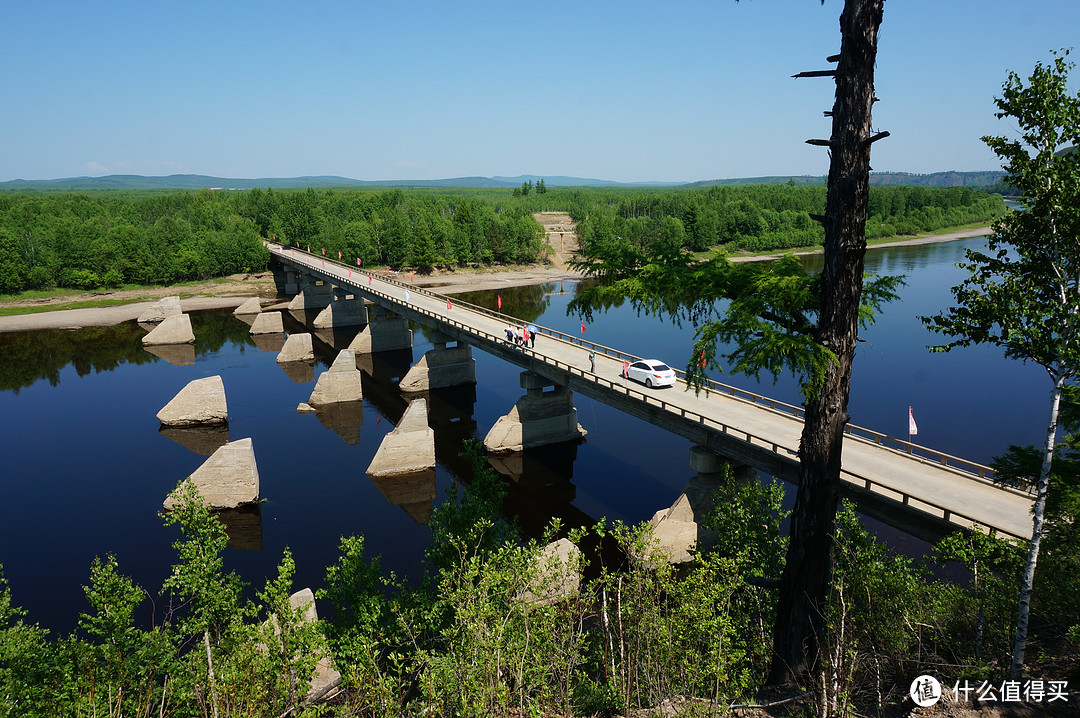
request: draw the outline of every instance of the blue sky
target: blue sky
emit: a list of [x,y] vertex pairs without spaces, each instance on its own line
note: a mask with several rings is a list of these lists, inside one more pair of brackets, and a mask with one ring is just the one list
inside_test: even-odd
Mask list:
[[[6,0],[0,5],[0,98],[0,181],[125,173],[151,175],[190,173],[242,178],[336,175],[366,180],[533,174],[631,181],[684,181],[766,175],[826,174],[827,154],[803,140],[828,136],[833,84],[827,79],[790,79],[798,71],[826,68],[825,57],[838,51],[840,0],[690,0],[673,3],[593,0],[529,2],[200,2],[45,2]],[[994,119],[992,100],[1011,69],[1026,77],[1037,62],[1080,40],[1080,3],[1075,0],[888,0],[880,35],[874,124],[892,136],[874,145],[874,169],[915,172],[998,169],[999,163],[978,139],[984,134],[1015,134],[1016,126]]]

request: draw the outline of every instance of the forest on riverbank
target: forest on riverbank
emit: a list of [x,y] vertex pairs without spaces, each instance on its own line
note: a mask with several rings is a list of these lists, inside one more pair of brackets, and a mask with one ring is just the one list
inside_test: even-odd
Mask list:
[[[820,245],[823,235],[815,216],[824,208],[824,186],[759,185],[694,189],[644,189],[546,188],[541,185],[513,189],[338,190],[234,191],[0,192],[0,295],[52,288],[95,289],[133,285],[162,285],[263,269],[269,260],[263,239],[322,251],[370,266],[412,267],[425,272],[433,267],[533,263],[545,260],[548,248],[533,212],[552,210],[568,212],[575,221],[584,254],[661,244],[679,251],[758,251]],[[914,234],[993,220],[1006,211],[1000,196],[972,188],[872,187],[867,232],[868,239]]]

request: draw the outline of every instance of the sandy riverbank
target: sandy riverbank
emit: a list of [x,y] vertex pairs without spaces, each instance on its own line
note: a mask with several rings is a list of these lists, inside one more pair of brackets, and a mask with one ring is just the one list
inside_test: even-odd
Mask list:
[[[234,275],[223,280],[180,286],[118,291],[101,291],[44,299],[22,300],[0,303],[0,307],[23,307],[37,309],[80,302],[108,300],[129,302],[113,306],[71,309],[59,309],[0,317],[0,333],[46,329],[71,329],[93,326],[107,326],[135,320],[161,296],[180,295],[182,311],[235,308],[251,297],[273,298],[276,292],[272,274],[265,272],[256,274]],[[510,269],[441,271],[415,278],[415,285],[429,287],[442,293],[451,294],[580,279],[580,273],[551,267],[538,266]]]
[[[900,246],[907,246],[940,243],[987,235],[992,231],[992,227],[983,227],[940,234],[926,235],[920,235],[909,239],[870,244],[867,250]],[[779,258],[781,254],[777,254],[737,256],[730,257],[731,261],[737,262],[758,261],[766,261]],[[805,256],[823,254],[823,249],[794,252],[795,256]]]
[[[225,279],[174,287],[149,288],[137,290],[92,292],[46,299],[22,300],[0,303],[0,307],[50,307],[85,301],[112,300],[130,302],[121,305],[78,309],[63,309],[0,317],[0,332],[26,331],[44,329],[69,329],[92,326],[107,326],[137,319],[159,297],[179,294],[184,312],[210,309],[235,308],[252,296],[274,297],[275,289],[272,275],[266,272],[256,274],[234,275]],[[452,294],[580,279],[582,275],[571,270],[547,266],[534,266],[509,269],[472,269],[436,272],[415,278],[415,284],[432,288],[442,293]],[[871,249],[887,247],[945,242],[988,234],[991,228],[978,228],[937,235],[928,235],[873,245]],[[768,261],[780,254],[732,257],[732,261]],[[795,253],[799,255],[821,254],[822,249]]]

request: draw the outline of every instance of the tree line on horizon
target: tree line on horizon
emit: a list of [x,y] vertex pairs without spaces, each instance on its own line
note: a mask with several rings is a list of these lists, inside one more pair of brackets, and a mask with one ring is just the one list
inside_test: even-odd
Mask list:
[[[635,247],[660,242],[675,250],[699,252],[713,247],[753,251],[819,245],[823,234],[815,215],[824,206],[824,186],[761,185],[699,189],[583,188],[552,190],[539,184],[534,191],[495,189],[463,190],[252,190],[244,192],[0,192],[0,294],[57,287],[79,289],[112,288],[128,284],[163,285],[264,269],[269,259],[263,239],[360,260],[363,266],[412,267],[424,272],[437,267],[543,262],[549,249],[533,212],[566,211],[577,221],[582,249],[588,254],[623,242]],[[874,187],[866,235],[871,238],[908,234],[991,220],[1005,211],[999,196],[970,188]]]
[[[594,193],[593,205],[573,208],[582,248],[586,256],[659,246],[701,252],[719,245],[729,251],[768,251],[821,245],[825,234],[817,217],[825,205],[826,186],[754,185],[750,186],[716,186],[691,192]],[[904,186],[900,187],[870,187],[866,231],[867,240],[910,235],[977,223],[990,223],[1006,212],[1001,196],[968,187],[936,188]]]

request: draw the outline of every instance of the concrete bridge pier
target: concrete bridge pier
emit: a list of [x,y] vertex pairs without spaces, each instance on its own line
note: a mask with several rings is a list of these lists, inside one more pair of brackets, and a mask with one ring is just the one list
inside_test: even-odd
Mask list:
[[274,280],[278,294],[292,296],[300,292],[300,273],[295,267],[278,262],[272,263]]
[[[435,389],[476,383],[475,366],[471,346],[461,341],[455,341],[452,337],[434,330],[429,337],[435,347],[425,353],[401,380],[399,386],[401,391],[410,393],[423,392]],[[448,346],[453,341],[455,346]]]
[[348,348],[353,350],[357,355],[378,352],[412,348],[412,332],[408,326],[408,320],[404,317],[395,314],[381,305],[373,304],[368,309],[368,323],[360,333],[353,339]]
[[330,304],[318,314],[311,326],[315,329],[333,329],[337,327],[365,325],[368,323],[368,312],[364,299],[345,290],[337,287],[332,287],[331,300]]
[[717,530],[703,528],[700,523],[712,512],[717,509],[715,492],[724,480],[723,470],[725,465],[731,466],[732,479],[737,480],[757,479],[757,472],[751,467],[738,464],[700,445],[696,445],[690,448],[689,466],[695,473],[671,507],[656,512],[650,522],[657,549],[672,564],[686,563],[692,560],[691,549],[705,550],[716,544]]
[[306,310],[327,308],[333,299],[333,286],[328,283],[309,274],[301,274],[298,281],[299,291],[289,304],[288,309],[292,312],[302,312]]
[[[520,374],[521,385],[526,391],[526,395],[519,399],[510,413],[500,418],[485,437],[484,446],[489,453],[498,454],[517,452],[530,448],[568,441],[580,441],[587,433],[577,421],[577,413],[573,403],[573,393],[565,386],[556,384],[540,375],[527,371]],[[547,386],[554,387],[545,392]]]

